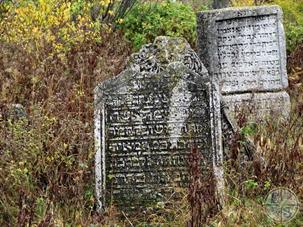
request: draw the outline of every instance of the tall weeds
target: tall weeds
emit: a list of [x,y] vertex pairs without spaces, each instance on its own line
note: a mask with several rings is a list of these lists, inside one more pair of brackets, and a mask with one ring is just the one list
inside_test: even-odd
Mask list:
[[[57,55],[49,56],[46,49],[41,49],[40,52],[32,53],[27,52],[18,45],[8,44],[1,44],[0,53],[0,88],[1,92],[0,101],[1,105],[0,124],[0,225],[22,225],[45,223],[49,222],[54,223],[58,220],[63,220],[67,223],[77,223],[83,222],[82,216],[92,215],[95,203],[93,182],[94,178],[93,165],[94,150],[93,145],[93,90],[97,82],[115,75],[124,67],[130,48],[117,33],[103,34],[104,43],[86,42],[79,46],[74,46],[63,56]],[[12,119],[8,113],[13,103],[23,104],[27,113],[27,117],[19,119]]]

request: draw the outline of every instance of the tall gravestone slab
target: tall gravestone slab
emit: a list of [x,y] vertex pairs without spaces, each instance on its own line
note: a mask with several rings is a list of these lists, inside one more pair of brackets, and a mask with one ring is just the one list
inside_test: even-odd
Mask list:
[[[223,101],[227,102],[230,108],[226,110],[234,115],[235,109],[249,107],[253,107],[253,111],[254,118],[260,111],[266,115],[258,115],[262,118],[274,111],[283,112],[283,116],[289,114],[290,102],[288,94],[284,91],[288,86],[288,81],[286,67],[286,57],[285,38],[282,21],[282,9],[278,6],[264,6],[262,7],[238,8],[229,8],[198,13],[198,41],[199,55],[212,77],[216,78],[220,84],[220,90],[223,95]],[[251,96],[244,93],[255,93],[255,95]],[[248,101],[248,97],[252,99]]]
[[95,124],[96,158],[95,162],[96,180],[96,193],[100,208],[104,207],[108,202],[112,202],[122,209],[128,209],[132,207],[143,207],[158,201],[165,201],[171,194],[176,187],[186,188],[190,178],[188,171],[188,156],[193,147],[197,147],[204,157],[201,163],[202,174],[212,171],[216,181],[217,192],[221,193],[223,189],[223,181],[220,108],[220,104],[218,88],[208,80],[207,71],[195,53],[183,39],[158,37],[153,44],[146,45],[137,53],[132,55],[128,66],[123,72],[114,78],[98,85],[95,90]]

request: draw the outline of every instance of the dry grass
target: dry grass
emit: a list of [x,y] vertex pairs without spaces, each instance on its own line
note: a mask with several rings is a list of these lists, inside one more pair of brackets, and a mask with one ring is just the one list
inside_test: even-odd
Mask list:
[[[0,86],[1,95],[0,100],[0,152],[1,156],[0,163],[0,220],[1,226],[18,224],[23,225],[33,223],[53,222],[57,217],[62,219],[64,223],[87,223],[83,216],[91,216],[94,210],[94,186],[93,159],[94,155],[93,140],[93,90],[97,82],[115,75],[123,68],[130,50],[129,45],[122,39],[120,34],[103,34],[103,44],[87,43],[74,47],[63,56],[55,55],[50,57],[46,48],[34,54],[29,54],[17,45],[1,44],[0,53],[0,73],[1,77]],[[13,103],[23,104],[29,118],[19,120],[11,119],[8,115],[8,110]]]
[[[49,57],[47,48],[38,53],[32,54],[26,53],[19,45],[1,44],[0,53],[0,111],[0,226],[24,226],[32,224],[42,226],[87,225],[92,224],[110,226],[117,224],[121,226],[142,225],[185,226],[192,217],[187,192],[183,192],[182,199],[176,202],[169,201],[145,212],[130,217],[111,206],[103,216],[95,214],[93,159],[94,154],[93,141],[93,89],[97,82],[113,76],[121,71],[130,52],[130,47],[118,33],[105,35],[102,44],[88,43],[74,47],[66,55]],[[254,133],[252,139],[257,147],[257,153],[252,161],[243,166],[238,165],[236,155],[233,164],[227,163],[229,190],[225,208],[216,216],[207,221],[214,226],[275,226],[263,213],[262,199],[271,188],[278,186],[286,186],[294,191],[302,201],[303,151],[303,102],[302,71],[296,69],[290,77],[290,92],[292,99],[292,110],[291,119],[285,123],[276,123],[274,119],[267,122]],[[20,103],[26,108],[28,119],[13,119],[7,113],[12,103]],[[303,219],[300,215],[293,223],[293,226],[299,226]]]

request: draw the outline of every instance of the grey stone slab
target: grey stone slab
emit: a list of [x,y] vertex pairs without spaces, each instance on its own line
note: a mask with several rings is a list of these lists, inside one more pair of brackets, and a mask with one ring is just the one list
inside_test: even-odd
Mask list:
[[247,92],[282,90],[288,86],[288,82],[286,68],[286,57],[285,38],[282,20],[282,9],[278,6],[263,6],[261,7],[237,8],[231,8],[201,12],[197,14],[198,32],[198,54],[211,76],[216,78],[220,83],[220,87],[222,94],[240,93]]
[[270,117],[274,117],[275,120],[282,119],[288,119],[290,112],[290,98],[286,91],[280,92],[254,93],[256,94],[250,93],[241,94],[227,95],[222,97],[224,104],[225,108],[224,108],[227,113],[233,118],[230,119],[237,119],[240,114],[245,114],[246,118],[250,121],[263,121]]
[[220,97],[218,86],[210,81],[207,71],[195,53],[189,46],[185,40],[162,37],[158,37],[153,44],[146,45],[137,53],[132,56],[126,69],[112,80],[104,81],[95,88],[95,135],[96,155],[95,160],[96,182],[96,191],[99,208],[104,208],[108,202],[112,202],[122,209],[127,209],[133,207],[143,207],[159,201],[165,201],[171,194],[176,187],[187,188],[190,177],[188,173],[188,156],[195,145],[204,157],[201,168],[203,174],[211,171],[214,175],[217,188],[216,196],[222,196],[224,186],[222,161],[223,161],[221,128]]
[[214,9],[218,9],[225,8],[229,6],[230,2],[229,0],[214,0],[212,6]]

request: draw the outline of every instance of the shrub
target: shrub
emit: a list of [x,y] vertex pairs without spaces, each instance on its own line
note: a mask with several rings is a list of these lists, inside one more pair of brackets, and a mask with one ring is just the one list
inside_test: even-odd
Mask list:
[[287,48],[289,52],[293,51],[298,45],[299,44],[303,42],[303,0],[275,0],[272,2],[279,5],[282,7],[284,14],[284,23],[286,31],[286,34]]
[[[57,208],[61,205],[67,212],[71,208],[77,211],[79,207],[85,207],[87,212],[92,211],[94,204],[94,190],[91,176],[93,173],[93,143],[89,132],[88,125],[76,118],[70,119],[61,119],[54,115],[47,114],[45,110],[38,106],[32,106],[30,117],[14,121],[10,119],[4,121],[0,121],[0,127],[1,131],[0,138],[1,157],[0,161],[1,177],[1,186],[0,221],[1,225],[17,223],[21,226],[27,223],[40,223],[51,210]],[[74,133],[76,131],[82,133]]]
[[[119,33],[108,33],[104,30],[110,28],[98,20],[92,20],[91,7],[96,1],[75,1],[71,2],[60,0],[11,1],[1,1],[0,42],[0,203],[0,226],[75,226],[79,225],[86,226],[96,222],[94,212],[93,125],[93,92],[96,82],[116,75],[121,71],[130,52],[130,48]],[[261,188],[253,186],[255,181],[262,187],[271,182],[269,186],[289,185],[302,200],[303,196],[300,183],[302,179],[302,79],[295,75],[292,90],[301,89],[298,93],[291,94],[299,100],[294,106],[299,106],[292,112],[301,114],[299,118],[291,121],[286,127],[278,127],[269,122],[266,128],[259,129],[254,135],[255,141],[268,163],[267,168],[261,170],[258,181],[247,170],[241,177],[235,174],[235,182],[245,182],[250,188],[250,196]],[[141,34],[148,42],[153,39],[152,35],[167,35],[166,31],[183,36],[193,42],[195,35],[195,16],[188,6],[177,3],[162,3],[158,5],[148,4],[137,6],[149,12],[157,9],[156,13],[143,15],[137,8],[137,14],[143,17],[138,19],[132,16],[136,24],[128,30]],[[169,204],[155,213],[143,214],[144,222],[174,226],[184,226],[189,217],[188,206],[185,195],[180,204]],[[7,118],[5,107],[15,103],[23,104],[27,113],[27,118],[17,120]],[[243,204],[243,212],[238,211],[238,206],[228,214],[233,213],[242,226],[257,218],[243,219],[237,217],[251,214]],[[111,218],[100,217],[109,226],[120,222]],[[123,212],[124,221],[121,226],[131,224]],[[242,132],[251,135],[251,128],[246,127]],[[122,22],[120,26],[127,31],[126,24]],[[143,30],[143,18],[149,18],[145,23]],[[149,31],[145,26],[155,27]],[[230,218],[232,225],[236,222]],[[226,216],[221,218],[226,221]],[[181,22],[187,25],[181,26]]]
[[75,6],[69,2],[53,0],[45,0],[29,1],[23,0],[15,4],[7,4],[8,11],[4,16],[0,23],[1,38],[2,42],[16,43],[20,45],[28,51],[35,52],[42,46],[48,46],[50,53],[61,53],[71,48],[71,46],[89,40],[100,41],[100,35],[98,32],[100,29],[100,23],[91,21],[89,14],[89,5],[83,5],[83,10],[85,13],[77,16],[77,24],[71,20],[72,14]]
[[191,7],[187,4],[167,2],[163,2],[159,3],[148,3],[138,4],[126,17],[124,21],[120,19],[120,25],[117,27],[123,29],[126,38],[131,41],[135,49],[139,49],[142,45],[153,41],[155,37],[162,35],[183,37],[188,40],[189,44],[195,45],[196,35],[196,17],[194,12]]
[[[289,56],[288,61],[288,69],[291,70],[295,71],[299,71],[300,67],[303,71],[303,42],[302,44],[297,46],[292,52]],[[302,75],[301,77],[303,78]]]
[[[13,1],[6,1],[1,12],[0,29],[1,34],[0,51],[0,156],[0,226],[29,226],[33,224],[43,226],[51,225],[60,226],[70,223],[74,225],[80,221],[86,226],[83,216],[89,216],[94,209],[94,176],[93,159],[94,155],[93,142],[93,92],[96,82],[117,74],[121,69],[126,58],[129,54],[129,47],[122,39],[120,34],[106,31],[111,27],[97,20],[92,20],[90,13],[90,3],[86,1],[84,5],[79,1],[71,3],[59,0],[40,0],[30,1],[22,0],[17,2]],[[27,112],[28,118],[15,121],[6,118],[6,107],[18,102],[23,105]]]
[[[125,59],[129,54],[129,47],[117,33],[102,34],[102,42],[98,43],[91,40],[81,42],[65,50],[54,52],[46,45],[42,45],[34,52],[26,48],[25,43],[0,43],[0,170],[0,226],[25,226],[36,225],[49,222],[56,226],[70,225],[74,226],[79,222],[86,226],[84,217],[89,217],[94,208],[94,174],[93,159],[94,155],[93,142],[93,90],[97,82],[104,79],[118,74],[124,66]],[[8,106],[15,103],[21,103],[25,108],[29,119],[22,120],[15,122],[5,118],[7,111],[1,106]]]

